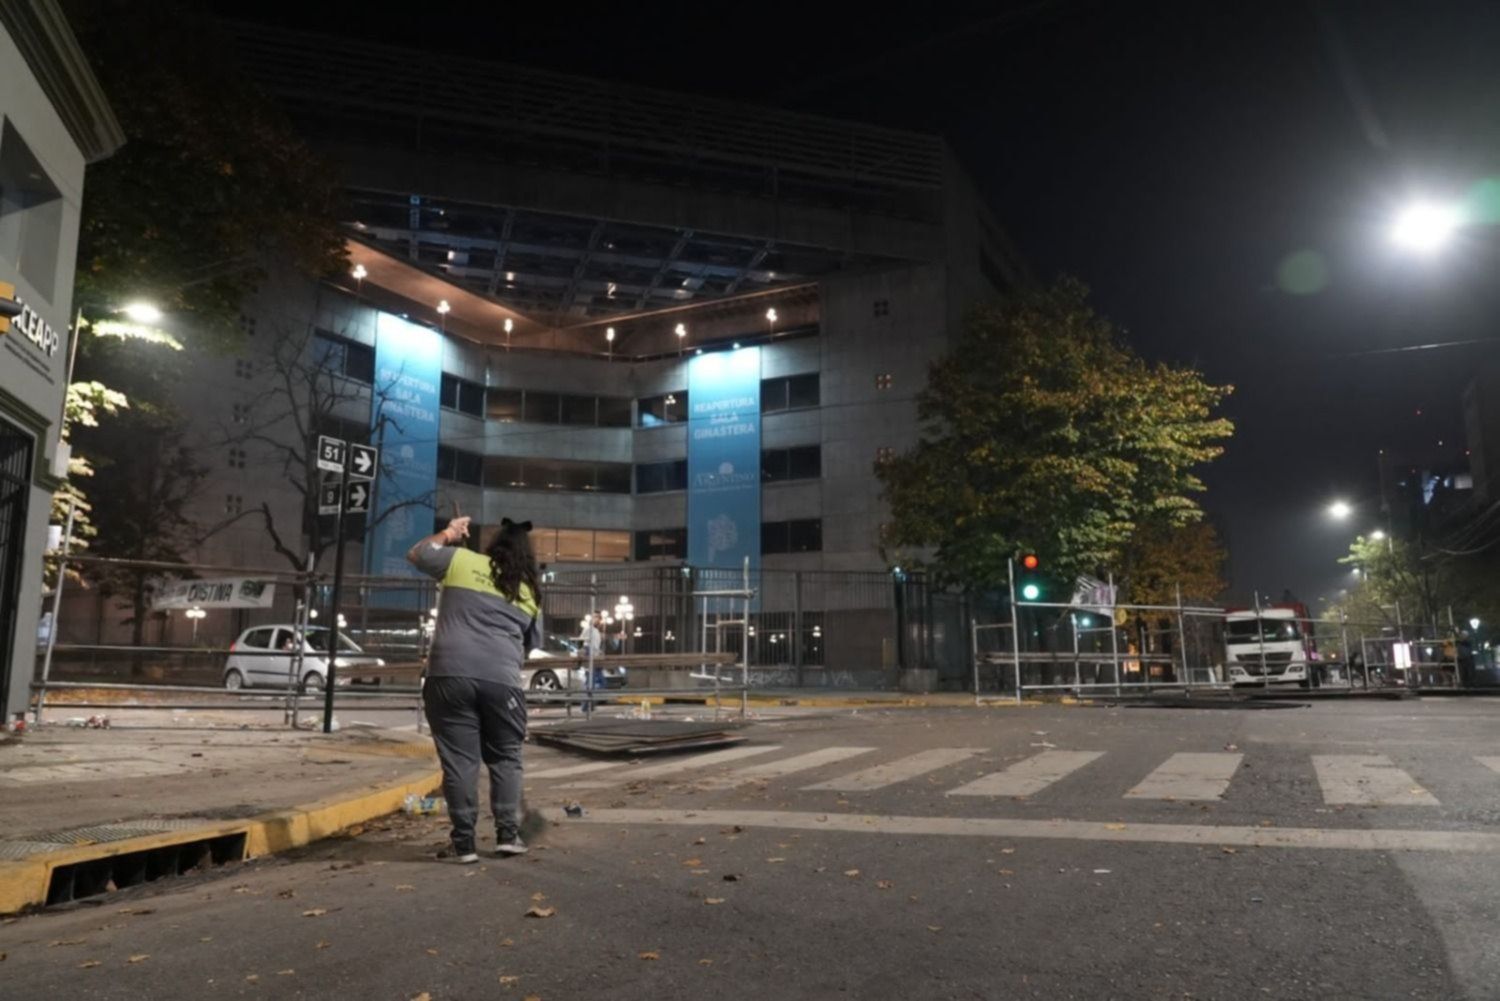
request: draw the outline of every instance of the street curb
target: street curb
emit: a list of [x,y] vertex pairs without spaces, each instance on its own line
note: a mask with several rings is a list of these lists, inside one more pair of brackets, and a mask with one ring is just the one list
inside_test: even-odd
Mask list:
[[0,916],[45,906],[52,871],[65,866],[231,835],[245,835],[245,860],[288,851],[331,836],[358,824],[398,811],[407,795],[427,796],[441,786],[441,772],[430,768],[406,773],[395,780],[325,797],[307,804],[274,810],[254,817],[235,821],[205,821],[202,826],[101,844],[70,847],[16,861],[0,862]]

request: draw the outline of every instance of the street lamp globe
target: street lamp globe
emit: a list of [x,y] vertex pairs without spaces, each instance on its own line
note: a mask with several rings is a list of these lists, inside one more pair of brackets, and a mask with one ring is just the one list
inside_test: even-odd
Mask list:
[[126,305],[121,311],[125,316],[136,323],[147,324],[153,324],[159,322],[163,315],[160,309],[152,303],[141,301],[137,301]]
[[1377,528],[1370,533],[1369,538],[1375,541],[1383,541],[1386,537],[1384,530]]
[[1447,243],[1461,222],[1460,214],[1454,206],[1424,201],[1410,204],[1397,215],[1390,230],[1390,239],[1397,246],[1403,249],[1423,254],[1435,252]]
[[1341,520],[1346,519],[1352,512],[1352,508],[1350,504],[1342,500],[1336,500],[1329,505],[1328,512],[1331,517]]
[[1478,630],[1481,624],[1481,620],[1477,617],[1473,617],[1469,619],[1469,624],[1472,630]]

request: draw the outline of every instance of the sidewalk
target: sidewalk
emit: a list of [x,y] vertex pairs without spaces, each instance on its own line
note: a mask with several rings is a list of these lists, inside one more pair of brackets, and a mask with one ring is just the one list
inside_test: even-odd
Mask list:
[[[0,915],[57,899],[63,891],[52,885],[58,871],[91,864],[103,869],[141,856],[143,870],[159,871],[161,859],[144,866],[147,854],[167,850],[202,861],[205,852],[193,848],[216,839],[215,860],[228,851],[234,858],[248,858],[305,844],[400,808],[406,793],[429,794],[440,782],[430,740],[414,733],[359,727],[328,735],[277,729],[83,729],[53,725],[0,741]],[[123,884],[124,875],[112,875],[99,881]]]

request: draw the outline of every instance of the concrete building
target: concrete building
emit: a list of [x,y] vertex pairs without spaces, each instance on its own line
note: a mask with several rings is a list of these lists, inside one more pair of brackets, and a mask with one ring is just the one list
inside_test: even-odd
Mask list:
[[1500,365],[1491,364],[1479,372],[1465,388],[1462,397],[1469,457],[1476,506],[1481,512],[1500,501]]
[[[245,67],[346,176],[351,276],[319,284],[280,274],[246,306],[244,352],[236,357],[200,356],[180,402],[200,426],[210,475],[195,516],[204,526],[232,521],[202,545],[201,562],[290,568],[255,509],[269,509],[282,541],[298,539],[310,482],[303,433],[320,429],[382,445],[384,464],[371,520],[382,519],[352,563],[376,574],[401,572],[404,547],[458,510],[473,516],[486,537],[504,518],[533,521],[539,556],[553,568],[634,563],[739,566],[745,558],[764,571],[884,573],[877,463],[918,440],[914,398],[971,307],[1023,280],[1025,272],[964,171],[940,138],[476,61],[445,58],[442,87],[389,71],[425,58],[411,51],[245,25],[234,29]],[[317,385],[320,395],[290,405],[286,385]],[[308,369],[331,370],[331,379],[308,381]]]
[[8,328],[0,332],[0,705],[9,721],[22,711],[28,698],[42,598],[43,564],[51,497],[67,470],[67,454],[59,454],[59,436],[67,374],[74,266],[85,165],[112,154],[124,138],[63,14],[54,0],[0,0],[0,298]]

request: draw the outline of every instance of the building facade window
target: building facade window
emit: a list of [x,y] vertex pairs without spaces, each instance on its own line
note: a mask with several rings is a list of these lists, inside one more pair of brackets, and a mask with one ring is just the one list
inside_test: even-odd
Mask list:
[[235,403],[232,406],[232,423],[238,425],[242,425],[248,422],[250,414],[250,405]]
[[540,563],[565,562],[627,562],[630,558],[631,532],[621,530],[535,527],[530,534],[534,552]]
[[247,338],[252,337],[256,334],[257,326],[257,317],[246,314],[241,314],[239,318],[239,326],[243,336]]
[[237,515],[243,512],[243,495],[229,494],[226,496],[225,513],[231,515]]
[[811,445],[763,451],[761,459],[762,481],[766,483],[784,482],[794,480],[816,479],[821,476],[821,446]]
[[518,422],[628,428],[631,423],[631,400],[627,398],[573,394],[562,394],[546,391],[503,388],[492,388],[487,391],[484,413],[489,419],[502,422]]
[[236,359],[234,365],[234,374],[236,378],[244,379],[248,380],[254,378],[254,363],[248,359]]
[[246,467],[246,461],[247,455],[245,449],[236,447],[232,447],[227,450],[227,463],[230,468],[243,469]]
[[879,390],[889,390],[893,384],[893,376],[890,374],[881,374],[876,376],[876,388]]
[[443,372],[441,379],[440,396],[440,407],[478,417],[484,417],[486,408],[486,392],[484,386]]
[[895,455],[895,450],[891,447],[879,447],[876,451],[876,456],[875,460],[877,465],[882,465],[888,463],[894,459]]
[[816,552],[822,551],[822,519],[798,519],[794,520],[761,523],[761,550],[764,555]]
[[657,427],[685,422],[688,418],[688,394],[686,390],[683,390],[640,399],[637,404],[638,416],[637,426],[644,428]]
[[667,528],[634,532],[634,559],[642,561],[667,560],[680,560],[686,558],[687,540],[685,528]]
[[644,494],[685,490],[687,485],[687,463],[685,459],[641,464],[635,467],[636,494]]
[[546,459],[531,459],[491,456],[483,459],[483,485],[487,488],[539,490],[621,494],[629,494],[631,490],[631,468],[630,464]]
[[42,297],[50,302],[55,297],[64,223],[64,201],[58,188],[18,131],[13,121],[6,119],[0,134],[0,258],[12,263]]
[[763,380],[761,390],[761,408],[763,413],[818,407],[820,402],[820,378],[818,373],[798,375]]
[[888,299],[881,298],[873,301],[873,315],[878,318],[890,316],[890,303]]
[[437,452],[437,479],[476,486],[483,485],[484,457],[479,454],[447,446],[439,445]]
[[375,355],[373,348],[322,329],[315,329],[313,343],[313,364],[318,368],[367,385],[374,385]]

